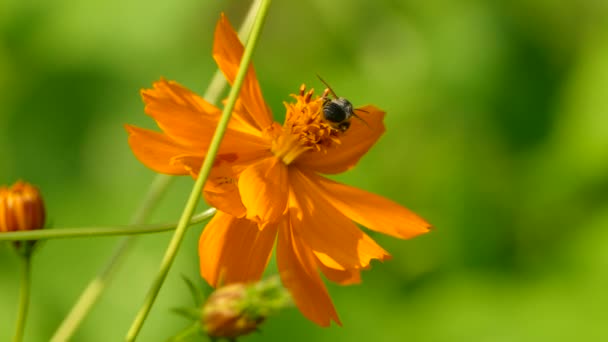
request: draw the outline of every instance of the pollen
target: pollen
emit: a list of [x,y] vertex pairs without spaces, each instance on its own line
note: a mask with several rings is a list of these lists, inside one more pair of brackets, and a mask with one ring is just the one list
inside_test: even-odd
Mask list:
[[284,103],[286,110],[286,116],[285,123],[273,140],[271,151],[287,165],[291,164],[298,156],[305,152],[312,153],[320,152],[325,153],[330,149],[341,143],[340,139],[343,133],[330,125],[325,119],[323,115],[323,97],[319,96],[314,97],[314,89],[306,90],[304,83],[300,88],[298,94],[290,95],[296,100],[295,103]]

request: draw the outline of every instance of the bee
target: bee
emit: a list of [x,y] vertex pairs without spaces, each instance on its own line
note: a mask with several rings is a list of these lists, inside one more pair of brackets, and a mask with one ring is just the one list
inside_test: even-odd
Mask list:
[[[327,88],[323,94],[323,113],[325,120],[329,122],[331,126],[340,131],[344,132],[350,128],[352,116],[357,118],[365,123],[365,121],[354,112],[357,111],[364,111],[360,109],[354,109],[353,105],[346,98],[337,96],[336,94],[326,81],[324,81],[318,74],[317,76],[320,80]],[[329,98],[328,94],[332,94],[333,98]]]

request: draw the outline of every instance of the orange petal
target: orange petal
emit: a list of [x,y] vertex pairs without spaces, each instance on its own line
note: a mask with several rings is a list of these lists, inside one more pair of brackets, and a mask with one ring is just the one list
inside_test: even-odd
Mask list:
[[371,239],[368,235],[362,232],[351,220],[332,206],[326,198],[309,191],[309,187],[319,185],[310,185],[311,181],[307,179],[305,174],[296,169],[290,169],[289,178],[291,187],[289,203],[290,207],[299,208],[300,211],[289,211],[297,216],[291,218],[291,223],[294,230],[313,251],[315,255],[324,265],[338,270],[359,269],[368,267],[372,259],[384,260],[390,257],[388,253]]
[[334,148],[328,150],[326,154],[312,151],[304,153],[296,159],[296,164],[301,166],[321,173],[330,174],[335,174],[343,172],[355,166],[359,160],[376,142],[385,131],[385,127],[383,121],[385,112],[373,106],[369,105],[361,108],[355,113],[362,119],[352,118],[350,127],[344,134],[341,139],[341,143]]
[[[244,48],[233,28],[226,17],[222,14],[215,31],[213,54],[214,58],[230,84],[233,84],[244,50]],[[272,116],[270,111],[263,98],[253,67],[250,66],[240,92],[239,96],[246,111],[250,114],[247,118],[244,113],[241,117],[251,125],[256,127],[261,131],[272,125]]]
[[246,210],[241,200],[236,178],[231,168],[225,165],[221,165],[212,169],[210,176],[205,186],[203,194],[206,201],[212,206],[233,216],[241,218],[245,216]]
[[277,263],[282,282],[289,290],[293,298],[296,305],[304,316],[320,326],[329,326],[332,320],[340,325],[340,321],[327,291],[317,271],[315,264],[315,260],[310,250],[303,245],[293,234],[292,230],[288,225],[280,226],[277,244]]
[[337,270],[326,266],[318,260],[317,264],[324,275],[331,281],[337,283],[341,285],[348,285],[357,284],[361,283],[360,270],[356,269],[346,270]]
[[287,199],[287,168],[278,158],[273,157],[266,158],[248,167],[241,173],[238,181],[238,185],[243,205],[247,208],[247,218],[255,221],[259,223],[276,222],[286,209]]
[[[207,203],[221,211],[240,218],[244,217],[247,211],[242,202],[240,193],[237,185],[238,176],[242,168],[241,164],[247,164],[248,160],[241,160],[239,156],[230,154],[226,155],[221,154],[216,157],[215,162],[204,188],[203,195]],[[176,164],[184,165],[184,168],[190,172],[193,178],[197,179],[204,157],[179,156],[174,159]],[[255,161],[249,161],[249,165]]]
[[261,276],[268,262],[277,232],[276,226],[271,225],[267,226],[262,230],[258,229],[257,224],[249,220],[236,218],[219,210],[214,217],[207,225],[199,239],[199,253],[201,274],[211,286],[215,286],[239,282],[248,282],[258,280]]
[[186,153],[193,153],[189,149],[179,144],[165,135],[157,132],[129,125],[124,125],[129,135],[128,142],[134,154],[143,164],[157,172],[174,175],[185,175],[189,173],[183,166],[174,162],[173,158],[178,155],[182,155]]
[[235,104],[231,121],[230,120],[229,128],[240,132],[247,133],[251,135],[255,135],[260,137],[264,137],[264,132],[258,128],[256,124],[252,120],[247,110],[243,105],[242,99],[238,98]]
[[218,109],[194,93],[175,82],[162,79],[153,84],[153,89],[146,89],[141,91],[143,99],[146,104],[145,112],[154,118],[160,128],[170,137],[180,143],[189,146],[193,149],[203,151],[209,145],[221,113]]
[[[247,211],[242,202],[237,182],[240,172],[260,160],[271,156],[270,152],[257,151],[249,154],[219,154],[216,158],[208,180],[205,186],[203,194],[207,203],[221,211],[228,213],[236,217],[244,217]],[[204,159],[203,157],[182,156],[174,157],[174,162],[181,165],[190,172],[193,178],[197,178]]]
[[246,210],[241,201],[238,189],[235,184],[222,184],[215,180],[209,179],[205,186],[204,197],[208,204],[233,216],[241,218],[245,216]]
[[[238,175],[239,172],[258,161],[272,156],[271,152],[267,150],[254,150],[248,151],[247,146],[243,146],[243,150],[236,152],[220,152],[216,157],[214,164],[214,168],[220,166],[229,166],[232,170],[232,174]],[[196,178],[199,172],[205,157],[204,156],[179,155],[173,158],[173,163],[182,165]]]
[[428,232],[432,226],[423,219],[404,207],[390,200],[372,193],[335,182],[310,172],[305,172],[307,178],[304,178],[304,186],[307,186],[312,196],[326,198],[339,211],[351,219],[372,230],[396,237],[407,239]]
[[[179,143],[188,146],[197,151],[205,151],[209,145],[218,123],[221,111],[194,93],[175,82],[162,79],[154,83],[154,88],[142,90],[142,96],[146,105],[145,112],[154,118],[160,128],[170,137]],[[235,110],[221,145],[222,151],[231,150],[229,151],[242,150],[244,146],[250,149],[261,149],[268,148],[270,142],[266,140],[261,132],[242,122],[242,118],[238,118],[241,111]]]
[[176,165],[180,165],[184,169],[186,170],[196,179],[201,167],[204,160],[204,156],[197,156],[182,154],[172,158],[171,162]]
[[271,142],[263,138],[253,135],[233,130],[228,128],[220,145],[219,154],[235,153],[241,155],[256,154],[267,151],[270,151]]

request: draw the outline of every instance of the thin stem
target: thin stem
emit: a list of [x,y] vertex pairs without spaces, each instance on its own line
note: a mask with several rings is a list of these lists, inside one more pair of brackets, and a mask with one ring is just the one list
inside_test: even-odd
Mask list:
[[[132,235],[121,239],[107,263],[89,283],[77,301],[56,331],[51,340],[53,342],[65,341],[70,340],[75,331],[79,326],[82,321],[90,311],[112,279],[115,272],[122,263],[135,239]],[[155,207],[166,192],[173,178],[166,175],[158,174],[151,184],[144,198],[136,210],[131,220],[131,224],[140,224],[145,222]],[[49,230],[46,232],[61,234],[56,230]],[[110,230],[104,230],[108,235],[112,235]],[[144,233],[144,231],[140,231],[134,234]]]
[[186,339],[196,335],[200,333],[200,324],[199,322],[195,322],[195,323],[177,334],[168,340],[170,342],[178,342],[185,341]]
[[[118,244],[109,260],[96,276],[87,286],[52,338],[53,342],[69,340],[84,318],[92,308],[111,281],[113,275],[120,266],[122,262],[130,250],[135,240],[135,237],[124,237]],[[147,219],[152,209],[159,201],[173,178],[166,175],[158,174],[152,184],[149,191],[134,215],[131,223],[137,224],[144,223]],[[220,70],[216,71],[212,80],[205,93],[204,98],[210,103],[217,103],[218,100],[226,84],[226,81]],[[245,19],[240,28],[239,33],[241,40],[246,40],[254,17],[260,4],[261,0],[255,0],[250,7]]]
[[126,336],[126,341],[135,341],[143,325],[171,267],[183,238],[187,222],[189,221],[200,198],[200,194],[204,184],[209,176],[213,163],[226,130],[233,110],[249,66],[253,52],[258,40],[271,0],[264,0],[261,4],[255,20],[253,26],[249,41],[246,46],[233,86],[229,94],[226,106],[224,109],[196,182],[189,197],[177,227],[163,259],[161,263],[160,269],[149,290],[143,304]]
[[151,214],[166,192],[174,178],[168,175],[158,174],[150,185],[148,190],[144,198],[132,216],[130,222],[136,224],[144,223]]
[[[113,276],[122,263],[135,241],[135,237],[126,237],[120,240],[109,260],[93,280],[92,279],[58,329],[55,333],[51,341],[56,342],[69,340],[89,312],[112,280]],[[173,178],[166,175],[158,174],[151,185],[148,193],[134,215],[131,222],[135,224],[144,223],[149,216],[152,209],[158,202],[164,193]],[[204,96],[207,101],[216,104],[227,82],[219,69],[215,74]],[[252,4],[239,32],[242,40],[250,30],[251,23],[261,0],[256,0]]]
[[[22,272],[20,288],[19,305],[15,333],[13,342],[21,342],[23,339],[24,332],[27,316],[29,306],[29,302],[31,283],[31,252],[28,251],[19,255],[22,262]],[[28,242],[23,242],[27,244]]]
[[[134,235],[156,233],[174,230],[178,223],[167,223],[165,224],[156,224],[120,226],[100,227],[72,228],[58,228],[43,230],[9,232],[0,234],[0,241],[48,240],[49,239],[74,238],[125,235]],[[203,212],[193,216],[188,225],[193,225],[201,222],[213,216],[215,212],[215,208],[211,208]]]
[[[69,340],[84,318],[92,308],[110,282],[115,271],[119,268],[134,242],[135,237],[124,237],[117,245],[111,257],[95,278],[89,283],[81,295],[52,338],[53,342]],[[135,224],[143,223],[149,217],[149,213],[162,196],[173,178],[166,175],[159,174],[153,182],[148,193],[134,215],[131,222]],[[217,102],[227,82],[219,69],[215,74],[204,96],[207,101],[211,103]],[[256,11],[259,6],[260,0],[256,0],[252,4],[239,32],[242,41],[250,30],[251,23]],[[144,233],[140,231],[137,233]]]
[[[90,283],[68,315],[60,327],[56,332],[51,341],[68,341],[76,329],[90,310],[106,287],[110,278],[117,269],[116,266],[121,260],[130,246],[132,240],[123,239],[114,253],[112,257],[94,280]],[[178,224],[160,224],[126,228],[98,228],[103,230],[101,234],[96,235],[116,235],[112,233],[129,234],[139,234],[161,232],[175,229]],[[190,226],[201,222],[213,216],[216,212],[215,208],[210,208],[203,212],[193,216],[188,225]],[[61,236],[56,237],[77,237],[70,231],[86,229],[61,229],[66,233]],[[60,229],[48,230],[50,231],[56,231]],[[88,227],[87,231],[93,230]],[[87,234],[83,236],[89,236],[92,234]],[[71,236],[67,235],[71,233]]]

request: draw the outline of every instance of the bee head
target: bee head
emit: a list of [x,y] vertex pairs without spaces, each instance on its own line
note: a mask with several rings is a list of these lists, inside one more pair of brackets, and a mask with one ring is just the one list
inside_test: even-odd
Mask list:
[[333,123],[341,123],[350,119],[353,115],[353,106],[349,101],[344,98],[338,98],[334,99],[327,99],[323,106],[323,113],[326,120]]
[[[325,118],[328,122],[332,123],[335,128],[344,133],[350,126],[350,118],[355,117],[366,123],[356,114],[352,104],[345,97],[338,97],[331,87],[318,74],[317,76],[327,87],[323,94],[323,113]],[[330,93],[334,98],[329,98]],[[358,109],[357,110],[365,112],[364,110]]]

